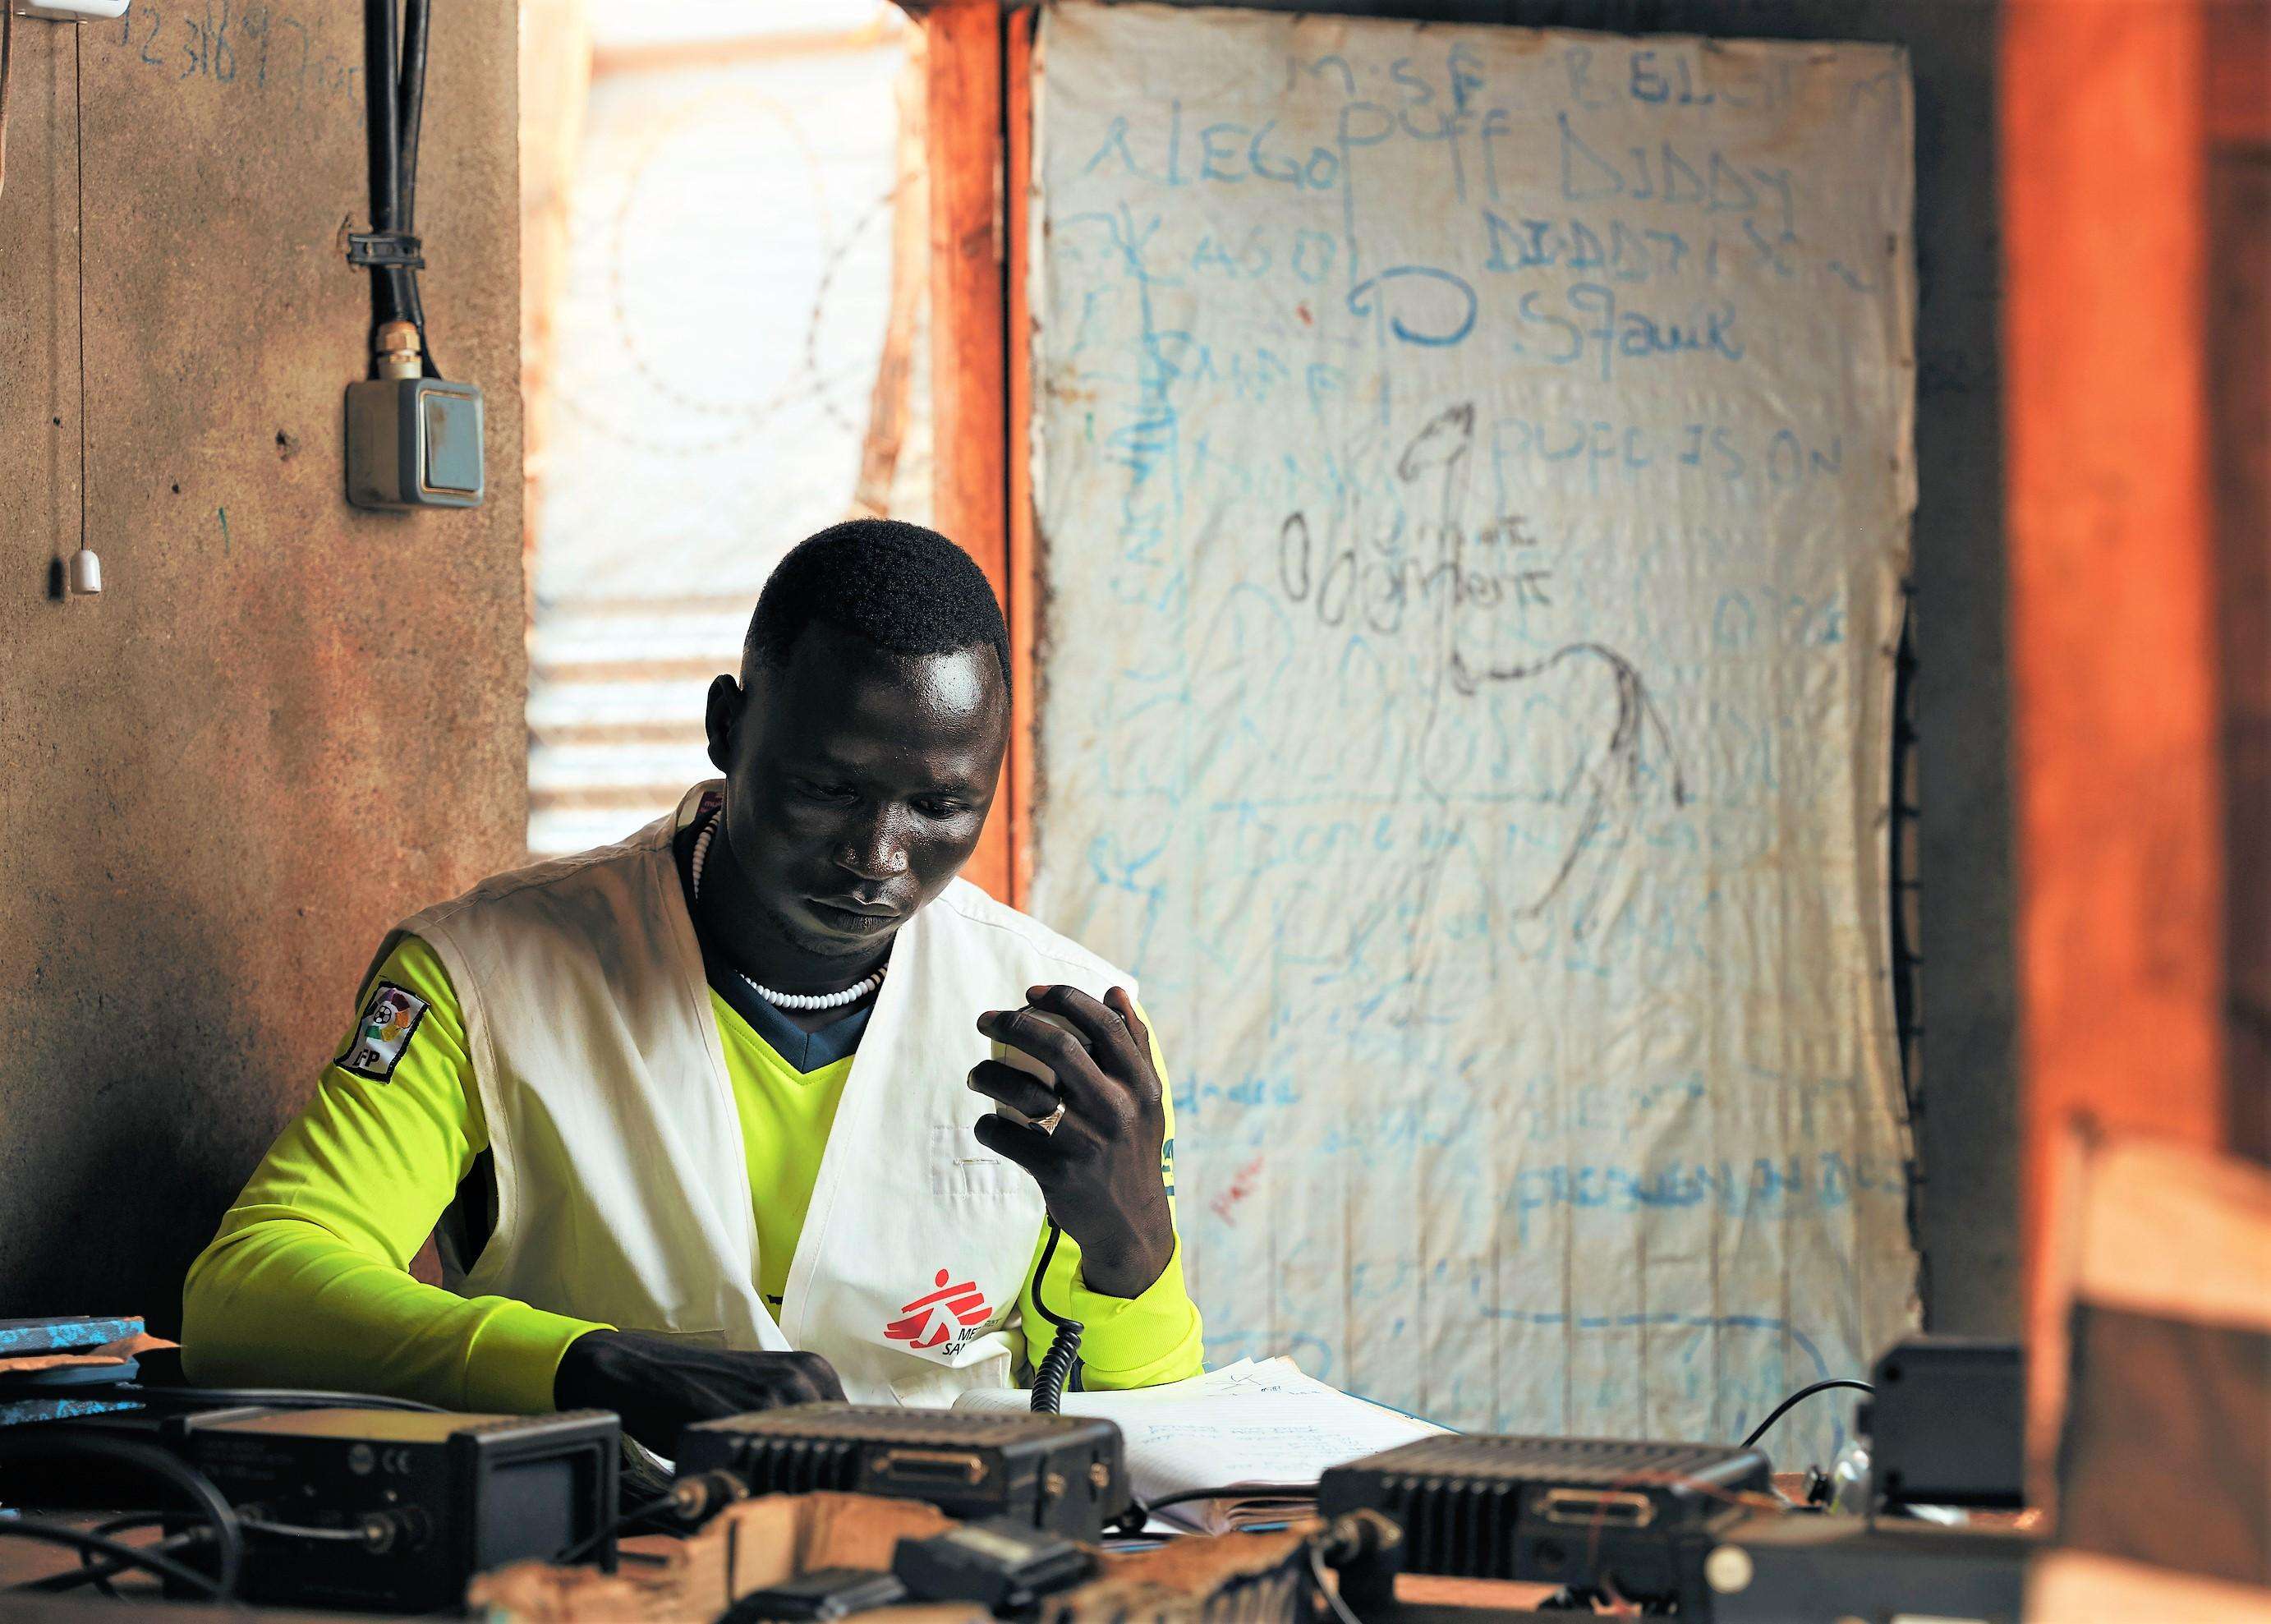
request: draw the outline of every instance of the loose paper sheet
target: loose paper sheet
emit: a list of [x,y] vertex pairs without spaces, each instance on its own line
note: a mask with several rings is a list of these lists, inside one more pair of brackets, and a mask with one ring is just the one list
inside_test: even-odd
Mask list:
[[[1282,1522],[1311,1510],[1314,1488],[1327,1469],[1439,1433],[1441,1428],[1349,1396],[1314,1379],[1283,1358],[1259,1361],[1241,1359],[1194,1378],[1154,1388],[1064,1394],[1064,1413],[1110,1419],[1122,1430],[1132,1491],[1143,1503],[1225,1486],[1244,1486],[1251,1492],[1169,1508],[1161,1516],[1209,1533]],[[1015,1388],[964,1391],[954,1403],[957,1409],[1012,1412],[1027,1410],[1031,1394]]]
[[[1865,1370],[1914,1317],[1904,1128],[1888,972],[1886,843],[1892,645],[1912,499],[1911,92],[1904,54],[1881,46],[1739,43],[1069,4],[1042,19],[1032,239],[1037,493],[1045,582],[1034,902],[1039,915],[1136,971],[1174,1074],[1186,1258],[1215,1360],[1292,1351],[1313,1374],[1454,1427],[1731,1440],[1801,1382]],[[1780,1460],[1826,1459],[1850,1420],[1850,1397],[1808,1405],[1770,1440]]]

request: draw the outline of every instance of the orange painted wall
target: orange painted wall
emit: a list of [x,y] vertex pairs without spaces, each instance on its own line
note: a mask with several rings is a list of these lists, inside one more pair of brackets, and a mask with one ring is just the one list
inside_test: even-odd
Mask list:
[[[359,9],[331,0],[271,0],[217,32],[220,7],[138,4],[120,22],[15,20],[5,189],[0,191],[0,1317],[68,1311],[145,1314],[158,1330],[176,1327],[182,1274],[276,1132],[305,1102],[354,1014],[354,988],[394,921],[522,859],[527,820],[520,425],[515,7],[506,0],[455,0],[436,6],[418,197],[429,329],[444,367],[485,390],[488,496],[481,509],[380,515],[343,502],[344,388],[367,368],[369,280],[345,262],[340,229],[368,216]],[[79,544],[81,515],[106,577],[100,598],[58,600],[50,576]]]
[[2005,359],[2014,746],[2020,865],[2022,1113],[2029,1141],[2024,1224],[2031,1257],[2039,1240],[2045,1156],[2070,1114],[2209,1144],[2220,1141],[2223,1114],[2224,876],[2213,524],[2208,480],[2204,19],[2200,5],[2111,0],[2018,0],[2003,11],[2001,130],[2007,311]]

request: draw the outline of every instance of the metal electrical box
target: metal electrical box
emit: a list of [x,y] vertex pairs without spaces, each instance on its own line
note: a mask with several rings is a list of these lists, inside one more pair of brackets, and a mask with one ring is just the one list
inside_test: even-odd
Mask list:
[[482,393],[477,385],[428,377],[371,379],[349,385],[346,401],[346,496],[357,507],[395,510],[425,507],[468,508],[480,506],[485,491]]

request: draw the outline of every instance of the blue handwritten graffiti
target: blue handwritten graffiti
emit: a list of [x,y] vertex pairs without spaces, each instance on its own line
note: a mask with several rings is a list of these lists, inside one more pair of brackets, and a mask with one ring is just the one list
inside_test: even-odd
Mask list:
[[1423,346],[1447,347],[1463,342],[1473,330],[1479,309],[1473,287],[1454,273],[1432,267],[1403,265],[1388,269],[1353,286],[1347,297],[1350,312],[1361,317],[1373,314],[1375,298],[1386,284],[1404,279],[1418,279],[1454,290],[1456,296],[1456,320],[1444,320],[1439,311],[1431,332],[1408,325],[1399,314],[1389,313],[1388,324],[1396,338],[1404,342]]

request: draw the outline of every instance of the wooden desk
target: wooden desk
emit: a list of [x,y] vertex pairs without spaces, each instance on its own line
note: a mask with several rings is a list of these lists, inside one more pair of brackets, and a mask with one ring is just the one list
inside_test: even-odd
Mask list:
[[[2271,1593],[2080,1552],[2046,1548],[2029,1570],[2026,1618],[2032,1624],[2129,1624],[2142,1619],[2238,1624],[2271,1624]],[[61,1616],[101,1624],[153,1619],[243,1620],[248,1624],[331,1624],[380,1615],[160,1602],[156,1584],[145,1577],[122,1576],[115,1583],[129,1601],[111,1601],[89,1590],[58,1595],[8,1594],[9,1588],[72,1568],[78,1559],[69,1550],[0,1537],[0,1624],[25,1624]],[[1405,1575],[1397,1581],[1398,1624],[1512,1624],[1513,1620],[1563,1621],[1581,1614],[1536,1612],[1555,1586]],[[625,1541],[626,1551],[667,1549],[677,1542],[664,1536],[651,1536]],[[102,1518],[90,1514],[52,1519],[89,1528]],[[123,1537],[131,1544],[153,1538],[155,1531],[130,1531]],[[2005,1514],[1993,1520],[2006,1526],[2029,1519],[2028,1514]]]

